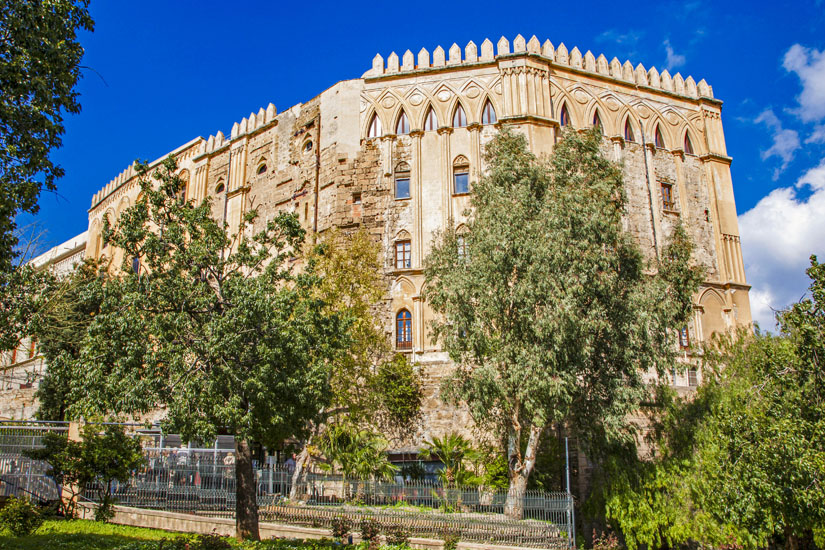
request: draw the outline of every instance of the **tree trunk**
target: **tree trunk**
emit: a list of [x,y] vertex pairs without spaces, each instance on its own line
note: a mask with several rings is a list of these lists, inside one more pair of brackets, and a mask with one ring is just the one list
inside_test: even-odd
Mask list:
[[536,461],[536,456],[540,438],[542,427],[532,424],[526,450],[522,458],[520,450],[520,429],[511,429],[508,438],[508,451],[510,455],[508,461],[510,484],[504,510],[505,515],[514,519],[523,519],[524,498],[526,493],[528,480]]
[[236,459],[235,465],[236,483],[236,538],[240,540],[260,540],[256,481],[253,468],[251,448],[247,440],[236,439],[235,443]]
[[295,468],[292,477],[289,498],[290,501],[296,501],[300,495],[299,490],[303,486],[306,475],[306,466],[309,456],[308,446],[309,442],[308,441],[299,454],[295,463]]
[[790,527],[786,526],[785,529],[785,550],[798,550],[799,544],[799,539],[797,535],[795,535]]

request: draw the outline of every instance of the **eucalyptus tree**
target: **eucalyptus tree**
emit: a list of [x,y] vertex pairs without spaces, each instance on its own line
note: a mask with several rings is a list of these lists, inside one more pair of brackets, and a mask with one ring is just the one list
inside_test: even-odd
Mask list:
[[311,263],[297,270],[305,233],[294,214],[281,214],[264,223],[253,209],[245,213],[235,234],[226,224],[214,219],[209,199],[197,204],[179,199],[181,183],[171,156],[150,174],[146,166],[140,166],[142,197],[122,214],[114,226],[104,222],[104,239],[125,254],[122,267],[105,283],[103,301],[88,330],[78,361],[83,367],[82,377],[74,377],[74,390],[84,397],[71,408],[75,416],[104,413],[136,415],[163,408],[167,427],[189,440],[210,441],[220,432],[235,435],[236,515],[237,537],[244,539],[259,539],[255,476],[253,472],[251,442],[279,449],[288,438],[303,437],[330,399],[330,363],[349,343],[350,320],[345,313],[330,311],[317,292],[322,282]]
[[600,153],[601,137],[597,130],[582,134],[567,131],[546,163],[528,152],[525,136],[505,129],[489,143],[485,153],[486,173],[473,186],[466,233],[449,228],[438,236],[426,261],[426,299],[440,317],[433,324],[434,333],[456,363],[456,369],[443,388],[446,399],[466,404],[476,424],[506,440],[510,482],[506,514],[521,517],[523,496],[544,430],[561,423],[577,434],[584,446],[593,452],[598,441],[630,437],[627,419],[649,390],[643,376],[650,371],[666,372],[675,362],[675,333],[686,321],[691,310],[691,297],[701,278],[700,271],[689,266],[692,246],[680,227],[660,259],[645,260],[639,248],[622,224],[626,199],[621,168]]

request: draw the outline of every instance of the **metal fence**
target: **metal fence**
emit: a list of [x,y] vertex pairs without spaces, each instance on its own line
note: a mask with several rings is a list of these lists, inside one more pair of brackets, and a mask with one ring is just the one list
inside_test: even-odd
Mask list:
[[[256,469],[257,491],[261,520],[328,528],[338,519],[345,518],[356,529],[365,520],[376,521],[384,531],[402,529],[413,536],[441,538],[446,534],[456,534],[461,540],[542,548],[569,548],[573,542],[573,500],[570,494],[527,491],[521,496],[524,520],[512,520],[503,514],[508,491],[479,487],[445,487],[440,482],[403,480],[399,477],[392,481],[366,481],[345,479],[340,475],[309,471],[299,482],[296,501],[286,500],[292,488],[293,470],[274,465],[260,465]],[[125,483],[113,483],[112,492],[117,503],[126,506],[196,514],[213,517],[235,517],[235,473],[234,454],[216,449],[166,448],[146,447],[146,463]],[[67,433],[66,425],[11,425],[0,424],[0,494],[27,495],[42,502],[59,498],[60,490],[48,475],[48,465],[24,457],[22,451],[42,446],[42,435],[48,431]],[[84,497],[95,501],[99,487],[90,485]]]

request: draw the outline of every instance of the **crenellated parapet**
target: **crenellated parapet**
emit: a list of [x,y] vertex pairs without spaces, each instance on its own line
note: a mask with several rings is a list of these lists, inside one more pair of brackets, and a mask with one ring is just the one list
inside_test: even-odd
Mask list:
[[546,59],[555,65],[598,75],[602,77],[642,87],[651,88],[690,98],[713,98],[713,90],[703,78],[697,83],[691,75],[685,78],[679,73],[672,75],[666,70],[659,72],[654,66],[647,70],[641,62],[635,66],[628,60],[622,63],[615,56],[610,62],[602,53],[597,57],[589,50],[584,54],[576,47],[569,51],[563,42],[556,47],[547,39],[542,45],[535,35],[527,42],[522,35],[518,35],[511,44],[507,38],[501,37],[495,46],[488,38],[483,41],[480,48],[471,40],[464,49],[454,43],[447,52],[439,45],[431,54],[423,47],[416,56],[408,49],[399,61],[399,57],[394,51],[386,60],[378,53],[373,59],[371,69],[364,73],[363,78],[372,78],[403,73],[446,68],[452,66],[492,62],[499,58],[514,55],[534,55]]

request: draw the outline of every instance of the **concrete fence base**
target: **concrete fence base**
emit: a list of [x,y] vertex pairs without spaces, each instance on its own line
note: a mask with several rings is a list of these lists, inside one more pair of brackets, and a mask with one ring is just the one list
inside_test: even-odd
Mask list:
[[[114,516],[111,523],[170,531],[203,534],[215,534],[223,536],[235,536],[235,519],[205,517],[196,515],[122,506],[115,505]],[[323,529],[282,524],[260,522],[259,527],[261,539],[273,538],[312,539],[331,538],[329,529]],[[458,550],[537,550],[532,548],[464,542],[459,542]],[[443,540],[410,537],[409,543],[412,548],[423,550],[443,550]],[[96,504],[85,502],[78,504],[77,511],[81,519],[93,519]],[[353,532],[353,542],[360,542],[361,536]]]

